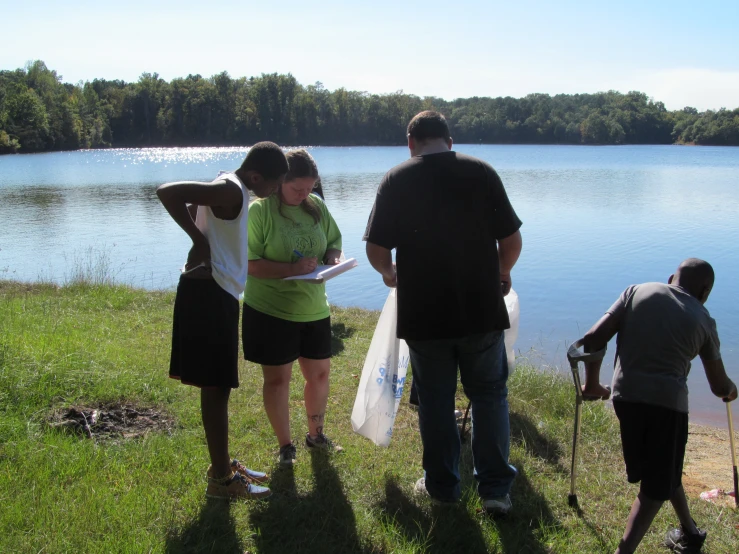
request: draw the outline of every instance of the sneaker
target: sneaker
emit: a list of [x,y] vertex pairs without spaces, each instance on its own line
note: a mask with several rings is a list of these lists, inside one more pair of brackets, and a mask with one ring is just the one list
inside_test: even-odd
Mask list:
[[414,492],[420,496],[425,496],[429,498],[434,504],[443,505],[453,505],[458,502],[454,500],[443,500],[437,499],[431,496],[426,487],[425,482],[425,478],[420,478],[415,484],[414,488]]
[[296,460],[296,448],[293,442],[291,442],[286,445],[282,446],[279,451],[279,456],[278,460],[280,466],[288,467],[292,467]]
[[664,544],[673,551],[681,553],[699,553],[706,539],[707,534],[706,531],[699,529],[697,534],[691,534],[685,531],[682,525],[678,528],[672,529],[667,533]]
[[[233,472],[241,474],[251,482],[257,484],[262,484],[269,480],[269,475],[263,472],[259,472],[246,467],[234,458],[231,462],[231,468]],[[206,474],[208,478],[212,478],[212,466],[209,465]]]
[[240,473],[233,473],[224,479],[209,478],[206,493],[206,497],[216,499],[237,500],[260,499],[269,497],[272,494],[269,488],[252,484]]
[[306,446],[309,448],[319,448],[324,449],[330,452],[342,452],[344,448],[335,443],[325,435],[322,432],[315,437],[311,437],[307,432],[305,440]]
[[512,507],[512,503],[510,497],[507,493],[504,497],[500,497],[487,499],[483,499],[483,508],[486,513],[494,517],[502,517],[508,514]]

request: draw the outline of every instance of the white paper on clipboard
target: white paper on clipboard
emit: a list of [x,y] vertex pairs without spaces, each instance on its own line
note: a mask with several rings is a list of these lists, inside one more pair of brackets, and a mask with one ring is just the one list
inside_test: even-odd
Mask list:
[[313,272],[303,275],[287,277],[282,280],[299,280],[314,283],[322,283],[350,270],[357,266],[357,262],[355,258],[350,258],[336,265],[319,265]]

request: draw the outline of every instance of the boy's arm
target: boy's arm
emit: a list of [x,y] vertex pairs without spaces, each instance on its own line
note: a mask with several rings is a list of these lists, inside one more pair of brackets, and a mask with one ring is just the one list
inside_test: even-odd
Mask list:
[[230,181],[221,180],[208,183],[185,181],[162,184],[156,191],[159,199],[172,218],[190,237],[193,242],[193,246],[188,255],[186,269],[190,269],[202,263],[208,263],[210,259],[210,249],[207,239],[197,227],[189,209],[188,204],[208,206],[216,206],[231,207],[240,205],[243,201],[243,195],[241,189],[237,184]]
[[395,265],[392,260],[392,254],[391,250],[373,243],[367,240],[366,245],[366,254],[371,265],[376,271],[380,273],[386,286],[395,288],[397,285],[397,274]]
[[510,291],[512,284],[511,276],[510,274],[513,267],[519,258],[522,248],[522,237],[519,229],[509,236],[498,240],[498,250],[500,278],[502,288],[503,296],[507,296]]
[[[607,313],[586,333],[582,340],[583,344],[583,348],[586,353],[596,352],[604,348],[617,332],[621,321],[622,310],[614,310]],[[599,384],[599,379],[602,359],[585,363],[585,383],[583,386],[583,394],[589,396],[596,396],[607,399],[610,394],[606,388]]]
[[727,402],[734,401],[737,397],[737,387],[727,375],[724,366],[722,359],[712,360],[704,360],[701,358],[710,387],[713,394]]

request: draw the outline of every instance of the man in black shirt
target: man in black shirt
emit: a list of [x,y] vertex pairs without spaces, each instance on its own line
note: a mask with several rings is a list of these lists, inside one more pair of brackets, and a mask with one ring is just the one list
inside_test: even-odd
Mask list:
[[[506,514],[511,506],[509,493],[516,471],[508,462],[510,432],[507,397],[508,368],[502,332],[510,326],[503,297],[511,290],[511,271],[521,251],[520,221],[512,207],[496,170],[481,160],[455,152],[445,118],[439,113],[428,111],[417,114],[408,125],[408,144],[412,158],[388,171],[380,184],[365,234],[368,259],[389,287],[398,287],[398,337],[406,340],[410,349],[413,377],[419,399],[419,423],[424,450],[423,461],[425,476],[416,483],[416,490],[442,502],[455,502],[461,497],[459,470],[460,441],[454,414],[458,367],[463,387],[472,404],[473,431],[472,444],[478,492],[488,513]],[[396,249],[397,272],[392,259],[391,249]]]

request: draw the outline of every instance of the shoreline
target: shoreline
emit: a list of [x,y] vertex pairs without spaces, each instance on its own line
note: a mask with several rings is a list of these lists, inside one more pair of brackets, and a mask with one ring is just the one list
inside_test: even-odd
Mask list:
[[[176,285],[169,288],[156,288],[150,289],[123,282],[110,281],[102,283],[72,282],[61,284],[51,281],[39,281],[3,279],[0,271],[0,293],[3,288],[21,288],[25,292],[30,292],[37,288],[52,288],[56,290],[78,285],[96,287],[100,286],[107,287],[123,287],[134,291],[155,294],[173,294],[176,290]],[[727,432],[728,426],[724,408],[714,412],[703,409],[690,410],[689,415],[690,425],[713,428]],[[519,350],[516,356],[516,361],[541,369],[545,367],[550,369],[554,368],[558,373],[569,376],[570,369],[563,366],[553,365],[542,358],[538,362],[535,356],[531,356],[532,349],[523,354]],[[347,306],[331,303],[330,308],[355,309],[370,313],[375,312],[380,313],[381,307],[374,310],[356,306]],[[612,400],[608,399],[605,403],[611,412],[613,412]],[[735,409],[733,416],[739,421],[739,409]],[[719,398],[713,398],[716,405],[724,403]],[[511,374],[516,370],[514,364]],[[242,298],[239,303],[244,303]],[[735,403],[739,406],[739,402]]]
[[[716,489],[720,489],[728,493],[733,490],[732,464],[728,429],[721,429],[711,426],[690,423],[683,471],[683,485],[688,497],[700,499],[700,493]],[[735,502],[733,498],[727,495],[723,495],[711,501],[717,505],[734,508]],[[735,431],[735,443],[739,442],[739,433]]]
[[[32,151],[0,152],[0,156],[23,156],[41,154],[78,152],[91,152],[115,150],[126,150],[135,149],[139,150],[154,149],[196,149],[209,148],[232,149],[240,151],[246,151],[253,145],[249,144],[207,144],[199,143],[197,145],[189,144],[125,145],[104,146],[85,148],[56,149]],[[472,142],[455,143],[455,147],[464,146],[536,146],[601,147],[666,146],[691,147],[712,147],[739,148],[739,144],[718,145],[712,144],[701,144],[693,142],[677,142],[668,143],[584,143],[550,142]],[[373,144],[345,143],[328,143],[316,143],[304,146],[308,148],[372,148],[407,147],[406,143],[391,143]],[[296,145],[283,145],[285,149],[299,147]]]
[[[719,413],[715,413],[702,410],[694,410],[689,412],[689,425],[704,428],[715,429],[726,433],[728,438],[728,424],[724,409]],[[735,419],[739,419],[739,411],[732,405],[732,414]],[[612,400],[608,399],[605,403],[610,411],[613,412],[613,407]],[[717,398],[717,401],[724,405],[723,401]],[[739,406],[738,401],[735,405]]]

